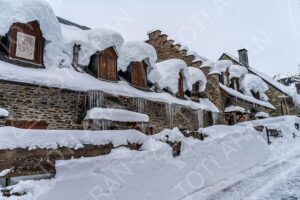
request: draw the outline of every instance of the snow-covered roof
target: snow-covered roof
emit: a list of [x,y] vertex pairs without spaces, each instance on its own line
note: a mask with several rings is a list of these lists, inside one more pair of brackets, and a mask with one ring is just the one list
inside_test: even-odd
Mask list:
[[269,114],[265,112],[257,112],[255,115],[256,118],[268,118],[269,116]]
[[155,92],[148,92],[136,89],[126,82],[124,81],[119,81],[116,83],[112,82],[102,81],[93,77],[86,73],[81,73],[77,72],[72,68],[67,68],[51,67],[44,69],[36,69],[20,67],[6,62],[0,61],[0,80],[18,82],[64,89],[69,89],[75,91],[83,91],[96,90],[115,95],[121,95],[131,97],[139,98],[143,98],[149,100],[171,104],[176,104],[190,107],[195,110],[200,109],[216,112],[218,112],[218,110],[214,104],[210,100],[206,99],[201,99],[201,103],[194,102],[192,101],[179,99],[166,92],[157,93]]
[[[189,89],[189,85],[187,81],[190,77],[189,72],[187,65],[183,60],[177,59],[170,59],[158,63],[157,62],[156,67],[153,72],[150,72],[149,79],[152,83],[156,83],[162,89],[166,89],[174,94],[178,93],[178,83],[180,74],[181,72],[184,77],[184,91],[188,90]],[[157,71],[160,76],[155,76],[151,73],[156,73],[157,75]]]
[[189,55],[193,55],[195,57],[193,61],[193,62],[197,62],[200,61],[204,62],[208,60],[210,60],[204,57],[199,54],[197,54],[199,53],[193,50],[191,50],[186,53]]
[[268,86],[260,77],[253,74],[247,74],[243,76],[243,77],[240,81],[240,88],[243,93],[244,94],[248,96],[252,96],[252,95],[251,91],[255,92],[259,92],[260,96],[260,99],[264,101],[268,101],[268,98],[264,93],[269,90],[269,88]]
[[[260,77],[269,84],[276,88],[276,89],[289,96],[292,97],[293,100],[295,104],[300,105],[300,96],[297,92],[295,87],[293,86],[286,86],[275,80],[269,76],[251,67],[247,67],[248,71],[249,71],[255,74]],[[224,53],[223,55],[225,55],[229,57],[237,63],[242,66],[244,65],[238,61],[240,60],[235,56],[228,53]]]
[[244,75],[248,73],[248,71],[246,67],[238,65],[231,65],[228,70],[229,70],[229,76],[230,80],[232,78],[240,78]]
[[9,113],[6,109],[0,108],[0,118],[3,117],[8,117],[9,115]]
[[231,95],[243,100],[256,104],[272,109],[275,109],[275,107],[271,104],[268,102],[262,101],[257,99],[252,96],[248,96],[241,93],[233,89],[229,88],[224,85],[220,83],[219,86],[220,84],[221,89],[222,89]]
[[88,111],[86,116],[85,119],[90,119],[97,120],[95,119],[101,120],[105,120],[121,122],[147,122],[150,120],[149,119],[148,115],[135,112],[127,110],[120,109],[104,108],[92,108],[92,109]]
[[188,79],[190,86],[188,87],[192,88],[192,85],[198,81],[200,82],[200,85],[199,92],[201,92],[205,91],[207,80],[203,72],[199,69],[195,67],[188,67],[190,76],[190,78]]
[[224,112],[226,113],[235,112],[245,113],[249,113],[249,111],[242,107],[238,106],[231,105],[227,107],[226,107]]
[[88,65],[90,61],[90,57],[95,53],[106,49],[112,47],[115,49],[117,54],[120,54],[121,48],[123,44],[124,40],[121,34],[111,29],[99,29],[83,30],[78,28],[74,26],[70,26],[63,24],[61,24],[62,33],[64,40],[65,45],[64,49],[68,54],[71,60],[73,53],[73,47],[75,43],[81,45],[81,49],[79,55],[79,64],[84,65]]
[[221,74],[221,73],[226,71],[232,64],[232,62],[228,60],[221,60],[214,62],[213,66],[210,71],[211,72],[217,73]]
[[154,67],[157,60],[157,56],[155,48],[151,45],[141,41],[128,41],[130,42],[125,42],[121,49],[121,53],[119,58],[118,61],[118,65],[119,69],[125,72],[132,61],[133,62],[138,62],[143,61],[145,60],[150,68]]

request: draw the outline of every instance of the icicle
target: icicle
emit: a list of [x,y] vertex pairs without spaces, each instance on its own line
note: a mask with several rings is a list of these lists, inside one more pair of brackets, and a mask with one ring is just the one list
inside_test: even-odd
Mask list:
[[97,91],[88,91],[88,105],[89,109],[97,107],[103,107],[105,102],[105,97],[103,92]]
[[212,113],[213,125],[214,125],[218,124],[219,118],[219,113],[213,112]]
[[199,128],[203,128],[204,126],[203,111],[204,110],[197,110],[197,112],[198,124]]
[[144,133],[146,133],[147,127],[147,123],[141,123],[140,126],[140,131]]
[[166,104],[166,113],[167,119],[165,119],[169,121],[169,126],[172,127],[173,125],[173,108],[172,104]]
[[141,98],[134,98],[133,100],[135,105],[137,106],[137,109],[139,113],[144,113],[145,111],[146,100]]

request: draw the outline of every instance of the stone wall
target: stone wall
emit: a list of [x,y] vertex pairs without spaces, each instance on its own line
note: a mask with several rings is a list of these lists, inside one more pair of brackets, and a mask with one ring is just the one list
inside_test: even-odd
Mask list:
[[200,67],[202,63],[202,61],[196,60],[194,55],[188,54],[188,52],[186,49],[182,49],[180,44],[175,44],[173,39],[168,39],[168,35],[164,34],[159,30],[147,34],[149,38],[146,42],[151,45],[156,49],[158,57],[158,62],[164,61],[165,60],[175,58],[184,60],[187,64],[189,66]]
[[83,115],[85,111],[85,94],[81,92],[77,92],[66,90],[28,85],[5,82],[0,82],[0,106],[8,110],[10,114],[8,120],[17,121],[25,120],[28,121],[46,121],[48,125],[47,129],[82,129],[81,121],[84,116]]
[[[47,129],[83,129],[83,120],[88,109],[89,93],[76,91],[64,90],[53,88],[41,87],[33,85],[26,85],[18,83],[6,82],[1,81],[0,84],[1,95],[0,96],[0,106],[8,110],[10,114],[9,118],[4,120],[0,120],[0,124],[5,125],[6,120],[19,121],[23,120],[32,121],[45,121],[48,125]],[[149,101],[142,99],[136,99],[131,97],[117,96],[100,92],[96,92],[103,96],[102,104],[97,106],[112,108],[119,108],[147,114],[150,119],[149,126],[152,127],[154,134],[164,129],[169,128],[178,127],[192,131],[196,131],[199,127],[198,112],[188,107],[177,105],[171,105],[160,102]],[[203,126],[207,126],[212,125],[211,114],[210,112],[204,112],[204,119]]]

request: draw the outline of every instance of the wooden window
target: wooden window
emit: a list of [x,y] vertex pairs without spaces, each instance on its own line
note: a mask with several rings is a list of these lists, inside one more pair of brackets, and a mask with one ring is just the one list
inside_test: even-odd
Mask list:
[[99,63],[98,68],[99,66],[98,73],[98,78],[111,81],[116,81],[117,79],[117,59],[118,57],[114,49],[114,48],[111,47],[99,53]]
[[184,76],[183,77],[182,73],[179,74],[178,89],[178,96],[183,97],[184,95],[184,86],[183,88]]
[[15,23],[11,26],[8,34],[9,46],[8,55],[10,58],[25,61],[35,63],[33,64],[43,65],[43,57],[44,43],[44,39],[38,22],[37,21],[33,21],[26,24],[20,23]]
[[232,78],[231,80],[230,87],[235,90],[239,91],[240,90],[239,79],[237,78]]
[[147,88],[147,66],[145,62],[132,62],[131,65],[131,84],[137,87],[146,88]]
[[259,92],[255,92],[252,90],[251,89],[252,96],[256,98],[256,99],[260,99],[260,93]]
[[192,85],[192,97],[200,97],[200,91],[199,93],[200,86],[200,82],[198,81]]

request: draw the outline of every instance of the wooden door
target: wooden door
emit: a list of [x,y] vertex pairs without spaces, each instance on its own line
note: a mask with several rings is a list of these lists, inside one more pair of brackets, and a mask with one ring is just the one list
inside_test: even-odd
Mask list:
[[146,88],[147,88],[147,73],[146,71],[147,67],[145,63],[143,62],[132,62],[131,65],[131,81],[132,85],[139,87]]

